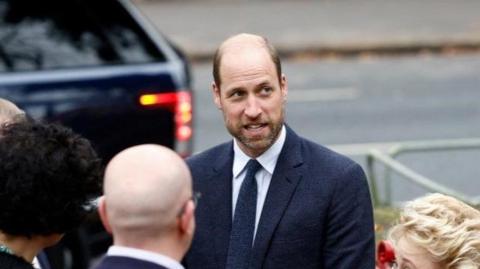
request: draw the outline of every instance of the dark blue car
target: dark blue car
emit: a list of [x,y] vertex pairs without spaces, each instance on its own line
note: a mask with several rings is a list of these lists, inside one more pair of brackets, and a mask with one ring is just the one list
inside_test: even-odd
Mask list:
[[90,139],[103,159],[107,162],[114,154],[131,145],[146,143],[162,144],[174,149],[183,156],[189,156],[192,146],[192,101],[188,65],[182,53],[147,23],[129,1],[105,0],[0,0],[0,96],[14,102],[34,118],[63,123]]
[[[192,95],[188,62],[181,52],[147,22],[128,0],[0,0],[0,96],[14,102],[32,117],[50,122],[58,122],[68,126],[90,139],[105,163],[116,153],[131,145],[153,143],[165,145],[175,150],[182,156],[189,156],[192,148]],[[92,216],[92,221],[81,229],[67,235],[63,245],[50,258],[55,268],[67,268],[82,269],[87,267],[91,257],[102,253],[110,243],[108,235],[104,232],[96,217]]]

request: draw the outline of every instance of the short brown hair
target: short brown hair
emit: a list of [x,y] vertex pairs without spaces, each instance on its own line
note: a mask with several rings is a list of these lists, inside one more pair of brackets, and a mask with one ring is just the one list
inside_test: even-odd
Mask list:
[[[264,42],[265,47],[267,50],[275,66],[277,74],[279,81],[281,81],[281,77],[282,71],[281,66],[281,62],[277,51],[269,41],[266,37],[261,37]],[[214,81],[218,88],[219,87],[220,87],[221,82],[220,75],[220,67],[221,61],[223,54],[223,50],[221,45],[215,52],[213,62],[213,75]]]

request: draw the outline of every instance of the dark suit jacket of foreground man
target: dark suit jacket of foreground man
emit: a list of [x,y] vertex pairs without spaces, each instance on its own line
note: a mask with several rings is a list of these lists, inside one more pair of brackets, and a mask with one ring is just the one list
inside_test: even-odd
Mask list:
[[142,260],[128,257],[118,256],[108,256],[101,260],[101,262],[94,269],[130,269],[134,268],[143,269],[169,269],[158,264],[147,261]]
[[[253,248],[253,255],[249,268],[256,269],[310,269],[374,269],[374,237],[372,208],[368,186],[364,173],[360,166],[349,159],[328,149],[300,137],[287,127],[286,140],[277,162],[258,226]],[[187,162],[192,172],[194,183],[194,189],[202,193],[202,199],[196,209],[196,231],[192,245],[184,261],[187,269],[221,269],[225,268],[232,222],[232,185],[233,141],[218,146],[190,158]]]

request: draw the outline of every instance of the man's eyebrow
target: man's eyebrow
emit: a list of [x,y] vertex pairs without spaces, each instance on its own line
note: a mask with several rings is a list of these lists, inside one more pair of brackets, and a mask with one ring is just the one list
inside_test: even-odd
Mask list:
[[256,88],[271,87],[271,83],[268,81],[264,81],[260,83],[259,83]]
[[225,90],[225,93],[227,96],[235,92],[239,91],[243,91],[245,89],[242,87],[236,87],[229,89]]

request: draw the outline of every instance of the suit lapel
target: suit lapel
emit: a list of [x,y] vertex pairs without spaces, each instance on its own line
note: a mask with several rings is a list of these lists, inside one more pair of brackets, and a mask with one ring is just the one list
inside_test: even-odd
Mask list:
[[215,250],[217,262],[222,269],[226,263],[226,259],[228,248],[232,222],[232,186],[233,146],[232,142],[225,145],[218,154],[218,159],[212,160],[214,164],[213,172],[209,180],[208,189],[208,195],[203,196],[208,198],[208,204],[209,208],[208,212],[214,212],[214,214],[210,215],[211,219],[213,233],[212,238],[215,242]]
[[39,254],[38,252],[37,258],[40,265],[40,268],[45,269],[51,269],[51,267],[48,258],[47,254],[43,251],[42,250]]
[[276,228],[288,205],[302,176],[302,166],[303,162],[301,154],[301,148],[300,139],[291,129],[287,127],[287,135],[286,140],[277,162],[272,178],[262,212],[258,227],[254,244],[253,255],[250,268],[261,268],[268,249],[269,244]]

